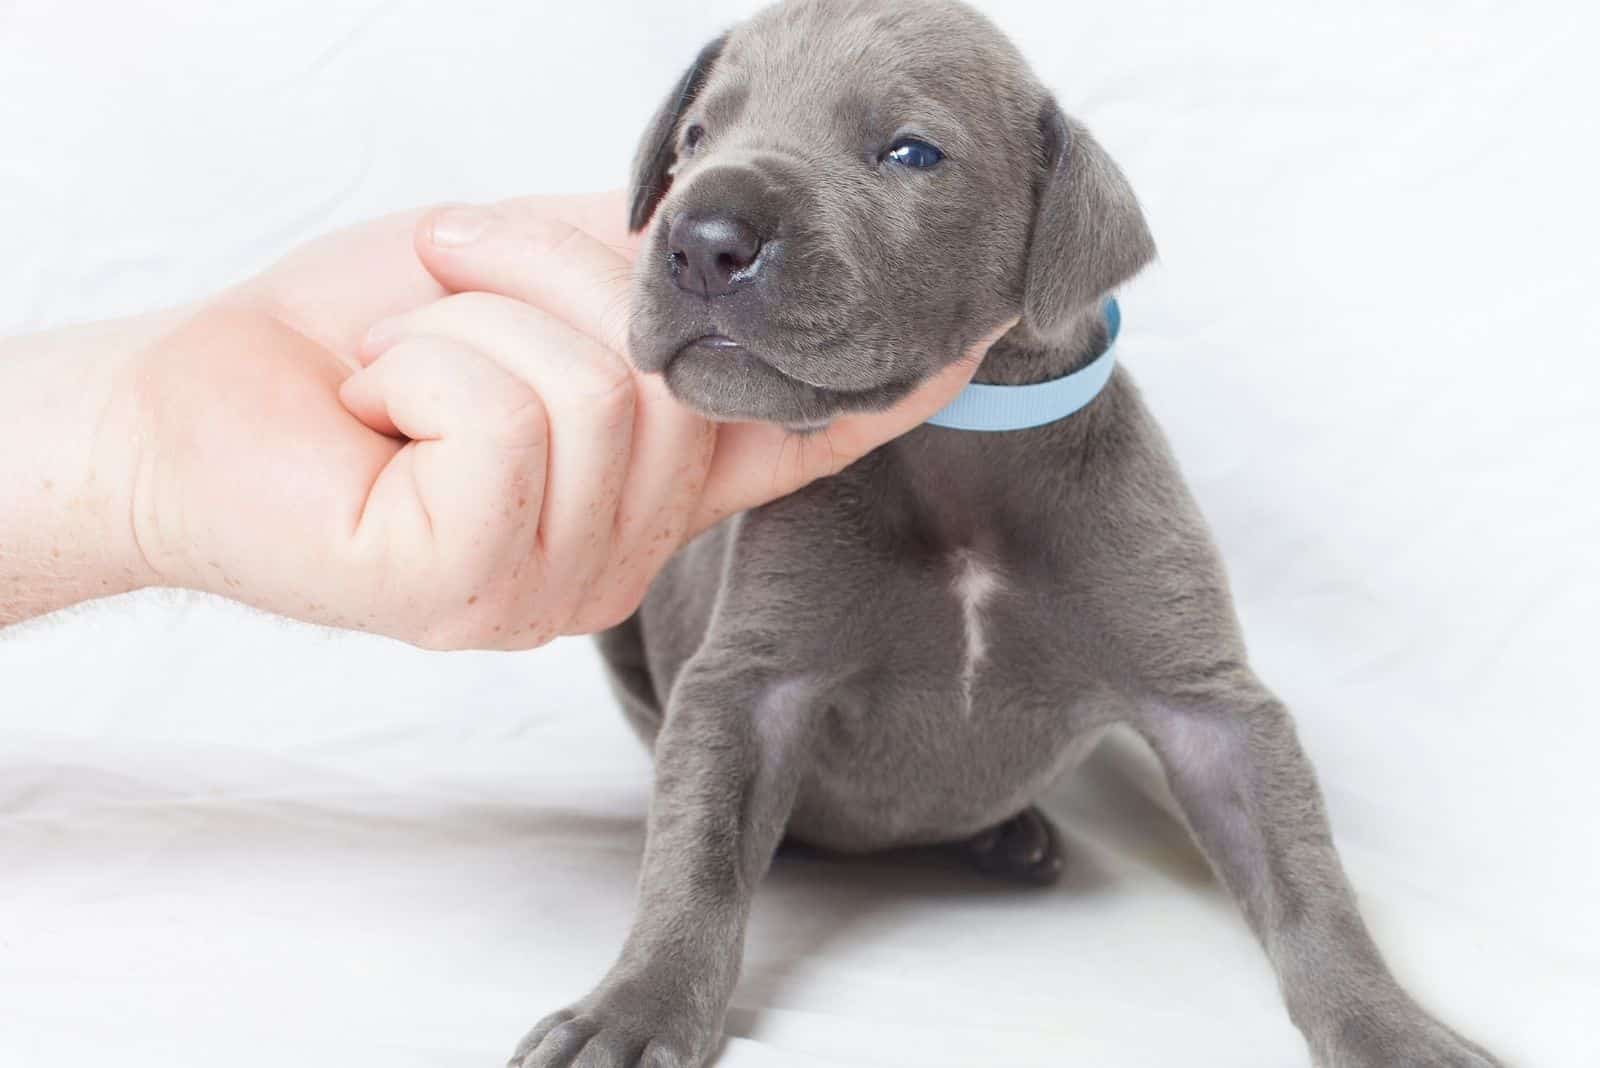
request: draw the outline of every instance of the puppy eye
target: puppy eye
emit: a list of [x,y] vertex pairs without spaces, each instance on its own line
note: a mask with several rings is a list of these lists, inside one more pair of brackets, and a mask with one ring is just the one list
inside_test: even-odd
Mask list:
[[698,146],[704,137],[705,131],[703,126],[697,123],[686,128],[684,135],[684,145],[687,150],[692,150]]
[[919,169],[926,169],[934,167],[944,159],[944,154],[939,148],[927,142],[913,138],[904,138],[894,143],[880,159],[903,166]]

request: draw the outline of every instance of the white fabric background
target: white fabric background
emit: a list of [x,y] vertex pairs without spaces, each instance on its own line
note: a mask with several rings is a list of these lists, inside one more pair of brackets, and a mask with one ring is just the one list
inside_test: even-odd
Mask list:
[[[1163,251],[1162,263],[1126,293],[1123,355],[1170,434],[1229,561],[1257,664],[1296,710],[1364,909],[1397,970],[1427,1003],[1518,1065],[1600,1064],[1600,870],[1595,763],[1600,421],[1595,6],[1449,1],[1382,3],[992,3],[989,8],[1133,176]],[[316,631],[207,600],[161,592],[88,606],[0,635],[0,1066],[498,1065],[533,1019],[585,991],[614,954],[628,921],[650,773],[581,642],[523,655],[428,655],[381,640]],[[26,330],[185,300],[248,273],[322,229],[418,203],[617,184],[644,118],[700,43],[751,6],[733,1],[441,2],[0,2],[0,331]],[[1178,828],[1149,800],[1147,763],[1111,751],[1051,798],[1073,851],[1065,886],[1039,894],[989,889],[960,874],[883,864],[783,863],[760,896],[723,1066],[1305,1064],[1264,959]]]

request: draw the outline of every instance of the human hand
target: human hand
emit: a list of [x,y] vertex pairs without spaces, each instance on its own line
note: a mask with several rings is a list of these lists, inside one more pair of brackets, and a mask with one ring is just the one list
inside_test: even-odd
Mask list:
[[[254,279],[188,312],[159,341],[142,349],[124,376],[126,401],[110,424],[103,468],[130,437],[135,442],[125,515],[132,518],[132,553],[141,563],[136,584],[180,586],[218,593],[277,613],[333,626],[372,630],[428,646],[500,645],[491,623],[467,634],[454,619],[446,602],[476,597],[460,588],[466,565],[451,545],[388,545],[377,540],[392,531],[395,502],[386,492],[370,513],[366,501],[404,444],[363,423],[339,401],[340,384],[361,367],[356,354],[372,323],[436,301],[448,292],[424,269],[414,249],[421,211],[374,221],[309,242]],[[599,229],[598,214],[623,211],[616,197],[549,197],[518,202],[528,216]],[[452,392],[470,369],[441,368],[437,387]],[[466,461],[463,483],[473,484],[474,462]]]
[[383,220],[314,242],[259,277],[205,305],[136,360],[127,426],[136,434],[131,516],[148,582],[209,590],[299,619],[379,632],[432,648],[521,648],[608,625],[628,616],[665,559],[693,534],[719,519],[830,474],[936,411],[966,383],[977,360],[954,367],[888,413],[842,418],[825,434],[800,437],[768,425],[711,423],[675,403],[659,378],[637,375],[622,356],[633,242],[622,232],[620,196],[521,199],[489,209],[450,209]]

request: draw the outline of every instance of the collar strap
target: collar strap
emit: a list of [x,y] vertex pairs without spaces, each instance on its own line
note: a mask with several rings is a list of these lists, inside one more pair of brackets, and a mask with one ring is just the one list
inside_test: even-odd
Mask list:
[[1107,298],[1103,306],[1108,331],[1106,349],[1085,367],[1063,377],[1035,384],[1015,386],[987,384],[969,384],[950,404],[926,421],[929,425],[958,430],[989,432],[1015,431],[1037,427],[1064,419],[1085,407],[1098,396],[1110,378],[1115,366],[1114,344],[1120,331],[1121,318],[1119,306],[1114,298]]

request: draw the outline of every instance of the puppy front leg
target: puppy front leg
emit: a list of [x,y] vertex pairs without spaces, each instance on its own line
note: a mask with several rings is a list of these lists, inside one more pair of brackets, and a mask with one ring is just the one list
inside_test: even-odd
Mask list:
[[656,776],[634,925],[617,962],[591,995],[541,1021],[524,1039],[509,1064],[516,1068],[696,1068],[712,1057],[738,971],[750,901],[782,836],[804,768],[811,709],[806,686],[700,659],[690,665],[674,690],[655,748]]
[[1495,1059],[1427,1014],[1394,980],[1365,926],[1334,847],[1315,776],[1299,745],[1287,709],[1245,669],[1210,674],[1197,684],[1144,703],[1136,725],[1158,754],[1172,789],[1203,852],[1239,903],[1273,963],[1292,1019],[1307,1038],[1316,1064],[1329,1068],[1376,1068],[1399,1065],[1439,1068],[1492,1068]]

